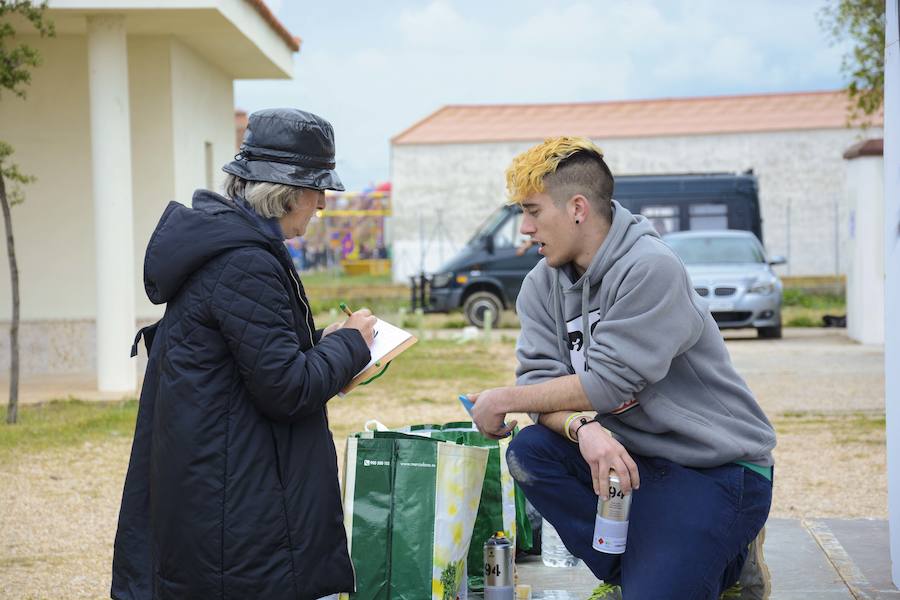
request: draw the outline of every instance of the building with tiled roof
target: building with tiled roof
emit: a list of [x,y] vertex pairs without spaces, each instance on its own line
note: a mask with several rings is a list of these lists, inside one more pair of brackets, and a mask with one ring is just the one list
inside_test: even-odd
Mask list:
[[843,151],[863,138],[881,135],[881,116],[876,117],[868,130],[848,126],[847,97],[840,91],[551,104],[462,105],[443,107],[392,138],[392,174],[394,211],[393,246],[396,280],[402,280],[424,267],[431,272],[466,241],[476,227],[504,200],[504,171],[515,155],[549,136],[578,135],[590,137],[600,145],[614,174],[620,175],[754,171],[759,181],[764,237],[769,253],[787,255],[789,262],[781,272],[794,275],[839,275],[846,271],[847,217]]

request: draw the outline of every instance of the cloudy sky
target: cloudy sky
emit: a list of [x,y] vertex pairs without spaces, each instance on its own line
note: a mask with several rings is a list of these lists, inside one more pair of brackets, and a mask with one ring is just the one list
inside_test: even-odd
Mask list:
[[335,124],[339,172],[349,189],[360,189],[371,182],[388,180],[390,173],[390,138],[441,107],[454,104],[567,102],[837,89],[843,85],[839,64],[845,47],[832,47],[817,18],[824,0],[631,0],[627,2],[602,0],[384,0],[378,3],[344,0],[324,2],[269,0],[268,4],[287,28],[304,40],[300,54],[295,57],[294,80],[237,82],[236,106],[250,111],[271,106],[294,106],[318,113]]

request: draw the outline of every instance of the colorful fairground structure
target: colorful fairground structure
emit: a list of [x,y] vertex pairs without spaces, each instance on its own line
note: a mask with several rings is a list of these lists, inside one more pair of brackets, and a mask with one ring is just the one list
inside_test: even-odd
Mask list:
[[348,275],[382,275],[391,273],[390,253],[385,243],[385,218],[391,215],[391,184],[387,182],[371,186],[359,192],[326,192],[326,208],[316,213],[317,218],[312,220],[304,237],[285,241],[298,271],[342,270]]

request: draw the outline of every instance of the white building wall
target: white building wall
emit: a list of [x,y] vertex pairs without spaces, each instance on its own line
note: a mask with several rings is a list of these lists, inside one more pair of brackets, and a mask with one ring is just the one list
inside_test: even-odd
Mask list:
[[847,334],[853,339],[864,344],[884,344],[884,298],[885,288],[884,251],[884,177],[883,156],[861,156],[847,162],[847,191],[850,202],[850,241],[848,245],[850,260],[847,276]]
[[[752,168],[759,180],[764,239],[769,253],[786,255],[790,260],[780,273],[794,275],[832,275],[845,273],[849,259],[847,249],[849,231],[835,224],[846,223],[850,211],[844,189],[845,167],[842,150],[865,137],[879,137],[880,128],[864,132],[848,129],[598,140],[614,175],[695,172],[738,172]],[[419,269],[421,253],[420,237],[430,244],[426,270],[434,270],[438,261],[433,254],[438,245],[437,211],[440,207],[445,253],[462,246],[488,214],[505,200],[505,169],[515,155],[536,143],[524,142],[467,144],[395,145],[392,149],[392,179],[394,280],[403,281]]]
[[[0,138],[15,147],[13,158],[24,173],[36,176],[38,181],[23,187],[25,202],[12,208],[12,216],[20,280],[21,316],[23,320],[94,318],[95,309],[94,221],[93,214],[86,37],[61,35],[51,41],[28,36],[24,41],[40,51],[44,65],[34,70],[25,101],[4,92],[0,114]],[[11,317],[11,299],[6,241],[0,244],[0,319],[7,322]],[[7,336],[0,335],[0,344],[8,344]]]
[[888,0],[886,4],[885,69],[885,82],[884,105],[886,132],[884,139],[884,215],[884,263],[886,272],[885,289],[885,353],[884,358],[889,531],[892,580],[900,588],[900,371],[896,368],[900,360],[900,315],[896,309],[900,302],[900,1]]
[[[231,160],[236,152],[234,146],[234,115],[233,82],[227,75],[203,60],[185,45],[173,39],[171,43],[172,113],[172,122],[174,162],[174,183],[175,199],[189,206],[194,189],[211,187],[216,191],[220,190],[225,175],[221,170],[222,165]],[[207,180],[207,174],[212,174],[212,181]]]
[[143,283],[143,263],[147,243],[167,203],[175,198],[172,115],[171,38],[167,36],[132,36],[129,40],[129,57],[132,154],[135,281],[135,313],[138,320],[159,318],[162,314],[162,307],[154,306],[147,298]]
[[[25,187],[26,202],[12,209],[20,276],[22,323],[20,334],[22,373],[81,372],[96,369],[94,230],[86,37],[79,35],[61,35],[49,40],[29,36],[27,42],[40,51],[45,63],[35,71],[25,102],[4,94],[0,120],[0,137],[16,149],[14,157],[24,172],[37,176],[38,181]],[[221,166],[234,155],[232,80],[170,36],[133,35],[128,38],[133,187],[136,325],[160,318],[165,307],[151,305],[143,288],[143,259],[148,240],[166,204],[173,199],[189,205],[193,189],[206,186],[207,171],[212,174],[215,187],[222,184]],[[0,243],[0,370],[9,364],[9,337],[3,334],[12,312],[6,246]],[[207,141],[211,144],[211,170],[206,170]]]

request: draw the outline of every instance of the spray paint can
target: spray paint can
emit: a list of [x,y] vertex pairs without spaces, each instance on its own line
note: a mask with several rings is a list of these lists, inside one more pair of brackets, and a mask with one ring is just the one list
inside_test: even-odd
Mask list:
[[609,554],[621,554],[625,552],[631,500],[631,494],[622,494],[620,479],[610,470],[609,479],[608,499],[599,498],[592,546],[596,550]]
[[484,600],[514,600],[515,596],[514,575],[514,549],[511,542],[501,531],[495,534],[484,543]]

